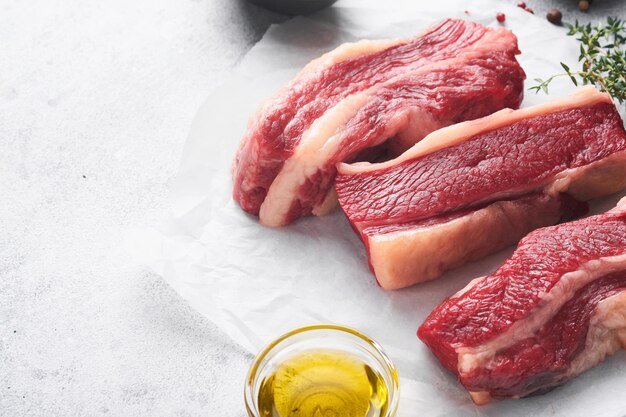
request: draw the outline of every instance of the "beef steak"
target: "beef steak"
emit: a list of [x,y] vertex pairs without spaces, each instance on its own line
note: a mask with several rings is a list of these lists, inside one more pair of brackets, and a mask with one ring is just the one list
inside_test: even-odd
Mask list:
[[456,374],[477,403],[484,403],[492,397],[521,397],[547,390],[564,382],[596,364],[621,347],[626,348],[626,197],[612,210],[604,214],[533,231],[521,241],[516,251],[491,275],[477,279],[434,309],[418,330],[418,335],[445,367]]

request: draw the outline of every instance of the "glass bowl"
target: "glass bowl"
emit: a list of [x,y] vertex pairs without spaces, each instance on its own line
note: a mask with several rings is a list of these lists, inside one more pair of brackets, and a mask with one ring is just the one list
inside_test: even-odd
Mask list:
[[249,371],[245,384],[244,395],[247,412],[250,417],[269,417],[267,413],[261,414],[259,402],[259,392],[264,380],[269,377],[287,360],[295,355],[312,351],[338,351],[357,358],[379,375],[385,386],[387,394],[386,408],[375,417],[393,417],[396,412],[399,400],[399,384],[397,372],[393,363],[376,342],[358,331],[350,328],[336,325],[323,324],[303,327],[294,330],[280,337],[262,349],[253,362]]

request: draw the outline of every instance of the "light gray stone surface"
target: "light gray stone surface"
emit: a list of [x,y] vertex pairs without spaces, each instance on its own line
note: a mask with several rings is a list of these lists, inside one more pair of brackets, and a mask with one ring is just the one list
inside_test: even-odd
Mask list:
[[[123,231],[131,227],[155,224],[167,210],[166,197],[192,118],[203,100],[271,24],[285,19],[239,0],[110,0],[103,2],[84,0],[0,0],[0,313],[0,416],[243,416],[242,377],[251,358],[231,342],[206,319],[195,312],[157,276],[131,263],[122,244]],[[575,0],[526,1],[538,14],[555,5],[565,11],[566,18],[591,18],[609,13],[626,16],[621,0],[595,0],[589,15],[575,12]]]

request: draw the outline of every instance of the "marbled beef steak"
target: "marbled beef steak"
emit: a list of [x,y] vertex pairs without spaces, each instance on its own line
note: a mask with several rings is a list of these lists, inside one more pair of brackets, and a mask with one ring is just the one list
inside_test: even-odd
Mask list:
[[523,239],[512,256],[491,275],[474,280],[465,288],[436,307],[419,329],[418,336],[432,351],[446,368],[455,373],[477,403],[484,403],[492,397],[521,397],[557,386],[598,363],[621,347],[626,348],[626,197],[612,210],[604,214],[537,230]]

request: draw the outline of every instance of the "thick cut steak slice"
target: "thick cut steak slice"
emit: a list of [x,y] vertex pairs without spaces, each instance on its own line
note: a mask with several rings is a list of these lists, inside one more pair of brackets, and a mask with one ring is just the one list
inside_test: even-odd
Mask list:
[[396,289],[438,277],[445,270],[482,257],[517,241],[531,230],[563,221],[586,212],[585,201],[626,188],[626,132],[610,98],[590,87],[581,89],[569,97],[546,104],[516,111],[504,110],[485,118],[444,128],[431,134],[396,159],[378,164],[360,163],[339,165],[336,187],[341,206],[356,232],[360,235],[367,249],[371,268],[383,288]]
[[626,348],[626,197],[612,210],[604,214],[535,231],[523,239],[511,257],[491,275],[473,280],[468,286],[436,307],[418,330],[418,336],[431,350],[445,367],[456,374],[477,403],[484,403],[492,397],[519,397],[547,391],[590,368],[621,347]]
[[234,199],[245,211],[259,216],[261,223],[271,226],[285,225],[301,216],[326,213],[336,202],[333,186],[337,163],[352,160],[367,148],[375,147],[392,138],[391,151],[400,153],[432,131],[450,124],[483,116],[505,107],[517,108],[522,98],[524,73],[514,57],[519,53],[515,36],[506,29],[490,29],[475,23],[449,19],[431,28],[416,38],[387,41],[365,41],[344,45],[310,63],[290,82],[264,104],[251,120],[233,163]]

